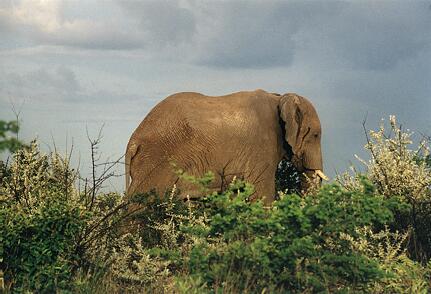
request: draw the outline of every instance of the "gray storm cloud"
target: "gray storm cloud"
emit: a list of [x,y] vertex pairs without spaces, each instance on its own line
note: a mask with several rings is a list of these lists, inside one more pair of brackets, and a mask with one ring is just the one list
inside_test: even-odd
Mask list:
[[291,65],[297,53],[305,47],[314,55],[319,55],[319,49],[324,46],[330,54],[326,57],[333,59],[333,66],[342,66],[374,70],[385,70],[393,67],[401,60],[413,57],[421,51],[430,49],[431,33],[431,12],[426,2],[317,2],[251,1],[189,2],[181,7],[180,2],[164,1],[152,2],[126,2],[123,6],[127,12],[140,20],[143,37],[156,48],[187,43],[191,61],[201,65],[232,68],[263,68]]
[[39,68],[35,70],[26,72],[10,72],[3,75],[0,79],[0,85],[2,85],[0,92],[3,98],[11,96],[21,100],[30,99],[42,101],[50,101],[69,100],[74,97],[79,96],[82,88],[74,72],[69,68],[64,66],[60,66],[53,69]]
[[349,5],[339,14],[337,18],[331,21],[330,26],[334,30],[322,31],[333,44],[335,52],[353,66],[363,69],[382,70],[393,68],[400,61],[414,57],[422,51],[431,49],[431,10],[427,9],[429,3],[423,2],[389,2],[378,1],[370,3],[357,3]]
[[177,1],[154,0],[152,1],[120,1],[119,4],[126,12],[137,19],[144,43],[155,45],[155,47],[170,46],[186,42],[192,42],[196,29],[196,18],[192,10],[181,6]]
[[242,1],[205,2],[195,1],[121,1],[110,3],[116,6],[115,18],[111,17],[93,19],[86,17],[84,12],[74,17],[63,17],[68,6],[53,2],[28,1],[20,6],[4,5],[0,7],[0,23],[3,31],[11,31],[40,45],[53,45],[81,49],[104,50],[141,50],[157,58],[184,60],[200,65],[223,68],[261,68],[290,66],[300,51],[310,52],[311,60],[321,50],[328,53],[325,58],[332,60],[332,65],[374,70],[385,70],[393,67],[401,60],[411,58],[423,51],[431,49],[431,10],[426,2],[387,1],[369,2],[328,2]]

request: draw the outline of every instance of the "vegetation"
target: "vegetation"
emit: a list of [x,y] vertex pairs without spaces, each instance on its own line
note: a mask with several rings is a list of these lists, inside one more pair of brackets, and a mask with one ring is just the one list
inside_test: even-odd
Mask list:
[[[375,186],[378,192],[388,200],[397,199],[404,204],[401,209],[394,210],[395,220],[389,225],[392,231],[410,232],[407,241],[407,248],[411,258],[426,264],[431,258],[431,229],[429,225],[431,218],[431,168],[429,150],[429,139],[425,138],[419,143],[416,149],[410,149],[413,143],[411,132],[403,131],[401,126],[397,125],[395,117],[390,116],[390,128],[387,133],[383,122],[380,126],[379,130],[370,132],[365,147],[370,153],[370,160],[368,161],[358,158],[366,168],[366,174]],[[354,172],[353,174],[344,174],[338,179],[346,188],[351,189],[358,186],[358,173]]]
[[300,174],[289,160],[283,159],[279,164],[275,176],[276,180],[275,185],[276,183],[276,190],[281,191],[285,193],[292,194],[296,193],[297,194],[301,192],[300,184],[301,182]]
[[[365,172],[352,171],[338,176],[336,180],[306,195],[296,194],[297,176],[284,180],[277,176],[280,197],[271,208],[265,208],[261,202],[248,202],[253,186],[235,179],[222,194],[210,193],[201,201],[181,201],[175,188],[161,196],[152,192],[125,200],[119,194],[98,192],[98,188],[109,173],[102,171],[99,178],[84,180],[69,165],[69,159],[56,153],[42,154],[36,142],[16,151],[11,162],[1,165],[0,200],[0,268],[3,272],[6,292],[65,293],[129,293],[143,292],[166,293],[336,293],[427,293],[431,291],[431,230],[428,226],[431,213],[431,167],[427,141],[420,142],[418,149],[412,150],[411,134],[403,131],[391,116],[389,133],[383,123],[378,131],[366,132],[370,160],[360,160],[365,166]],[[208,174],[202,179],[190,179],[205,186],[212,175]],[[281,163],[278,175],[293,167]],[[181,177],[191,178],[182,171]]]
[[13,152],[24,146],[23,145],[22,142],[18,139],[17,135],[19,131],[19,125],[18,121],[10,121],[8,122],[0,120],[0,153],[4,151],[8,151]]

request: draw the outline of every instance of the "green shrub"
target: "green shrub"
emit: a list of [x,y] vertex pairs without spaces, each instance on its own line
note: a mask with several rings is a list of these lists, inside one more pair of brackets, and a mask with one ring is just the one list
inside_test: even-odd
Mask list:
[[370,283],[384,277],[384,273],[375,261],[351,249],[347,242],[339,237],[343,234],[356,235],[356,227],[386,223],[392,219],[392,215],[382,197],[376,196],[372,187],[364,180],[362,191],[347,191],[336,185],[325,186],[315,197],[302,198],[296,194],[284,195],[269,209],[265,209],[260,202],[248,203],[247,199],[252,192],[252,187],[246,184],[235,183],[222,195],[213,194],[207,198],[206,203],[209,216],[209,228],[205,241],[198,244],[190,251],[189,272],[211,288],[234,287],[235,291],[261,292],[265,290],[298,292],[307,291],[317,292],[324,291],[334,291],[343,289],[362,290]]
[[76,183],[79,177],[78,172],[70,168],[68,160],[55,153],[43,154],[39,149],[37,144],[34,140],[28,147],[20,149],[13,154],[13,160],[7,165],[1,165],[0,200],[0,270],[3,274],[7,289],[13,292],[34,291],[44,293],[51,293],[60,290],[73,290],[75,272],[100,272],[105,265],[99,258],[101,252],[107,248],[112,251],[112,247],[119,234],[114,225],[119,223],[125,203],[121,203],[121,196],[114,193],[100,194],[93,198],[92,189],[87,189],[87,193],[83,193],[76,188]]
[[[392,209],[395,216],[394,221],[389,225],[392,231],[410,232],[407,242],[408,252],[410,257],[425,264],[429,262],[431,255],[431,204],[431,169],[429,151],[429,144],[428,140],[422,140],[414,151],[411,131],[405,131],[397,123],[394,115],[389,117],[390,127],[388,132],[383,122],[378,130],[367,133],[367,143],[364,148],[369,152],[370,157],[368,161],[358,158],[366,168],[366,176],[375,186],[378,192],[387,199],[397,199],[406,205]],[[337,179],[346,189],[357,189],[359,182],[358,177],[359,173],[354,170],[354,175],[344,174]]]
[[51,292],[57,289],[68,288],[73,267],[79,258],[75,253],[75,244],[78,233],[83,229],[87,216],[84,210],[76,203],[67,198],[68,194],[63,192],[71,188],[69,182],[59,177],[60,163],[56,157],[50,157],[40,154],[36,142],[32,142],[31,146],[27,149],[18,150],[14,155],[14,161],[8,169],[0,187],[1,198],[0,221],[0,252],[1,268],[4,272],[7,283],[14,291],[27,290],[42,292]]
[[357,228],[358,235],[354,237],[343,234],[342,238],[349,241],[353,250],[362,254],[378,262],[379,266],[386,274],[384,278],[369,285],[367,292],[372,293],[429,293],[431,289],[430,280],[431,282],[431,269],[430,265],[424,267],[418,262],[411,260],[407,255],[406,242],[410,233],[391,232],[388,227],[383,230],[376,233],[368,227]]
[[[162,195],[160,195],[152,191],[148,193],[134,195],[132,201],[132,205],[136,205],[140,209],[132,215],[132,219],[137,227],[140,236],[145,242],[145,247],[150,248],[158,246],[169,248],[178,246],[179,238],[178,234],[179,232],[178,227],[181,222],[188,214],[188,208],[185,202],[181,199],[178,196],[174,188],[171,192],[167,192]],[[170,236],[168,232],[162,228],[163,224],[167,222],[171,223],[167,226],[170,227],[175,236]]]
[[68,288],[74,263],[79,261],[75,253],[75,239],[84,224],[81,210],[77,207],[55,198],[50,199],[32,211],[20,210],[15,204],[7,208],[2,207],[0,211],[0,229],[2,233],[0,237],[1,248],[0,253],[2,257],[6,280],[10,282],[15,290],[26,289],[41,292],[51,292],[57,289]]
[[281,191],[288,194],[299,193],[302,191],[300,186],[301,182],[301,175],[290,161],[284,158],[279,164],[276,171],[275,178],[275,183],[276,191]]
[[24,146],[24,144],[19,140],[18,139],[16,135],[18,134],[19,130],[19,125],[18,121],[10,121],[8,122],[0,120],[0,152],[6,151],[13,152],[14,152]]

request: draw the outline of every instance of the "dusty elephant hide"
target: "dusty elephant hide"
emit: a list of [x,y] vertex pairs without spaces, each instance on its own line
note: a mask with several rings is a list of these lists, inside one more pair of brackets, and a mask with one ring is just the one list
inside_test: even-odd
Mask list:
[[268,93],[262,90],[238,92],[224,96],[212,97],[190,92],[180,93],[169,96],[152,109],[131,136],[126,151],[126,187],[128,195],[145,192],[155,188],[158,193],[163,193],[175,184],[183,196],[200,197],[199,187],[178,177],[174,169],[182,169],[188,174],[199,177],[210,170],[217,176],[209,188],[219,191],[224,189],[226,184],[236,177],[246,180],[255,186],[255,197],[263,199],[266,204],[270,204],[275,198],[275,175],[278,163],[287,156],[299,171],[312,175],[316,173],[322,178],[321,128],[317,112],[308,100],[295,94],[280,95]]

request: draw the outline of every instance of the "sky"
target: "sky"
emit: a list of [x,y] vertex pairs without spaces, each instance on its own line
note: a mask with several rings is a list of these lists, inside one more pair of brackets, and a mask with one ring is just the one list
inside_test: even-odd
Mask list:
[[[15,118],[13,109],[18,112],[22,125],[20,136],[26,142],[36,137],[44,150],[52,150],[54,145],[62,152],[73,148],[73,164],[79,167],[85,177],[90,171],[90,147],[87,134],[94,139],[103,126],[100,148],[101,160],[115,160],[124,153],[130,135],[153,106],[172,93],[187,91],[200,92],[209,95],[222,95],[243,90],[263,89],[269,92],[285,93],[294,92],[306,97],[315,105],[322,124],[323,136],[322,143],[325,171],[330,176],[348,169],[351,163],[360,166],[353,154],[366,157],[364,150],[365,138],[361,125],[365,118],[368,129],[376,129],[381,121],[393,114],[403,126],[419,134],[431,135],[431,1],[202,1],[194,0],[162,1],[76,0],[72,1],[20,0],[0,0],[0,120],[10,120]],[[118,177],[106,182],[107,190],[124,191],[124,178]]]

